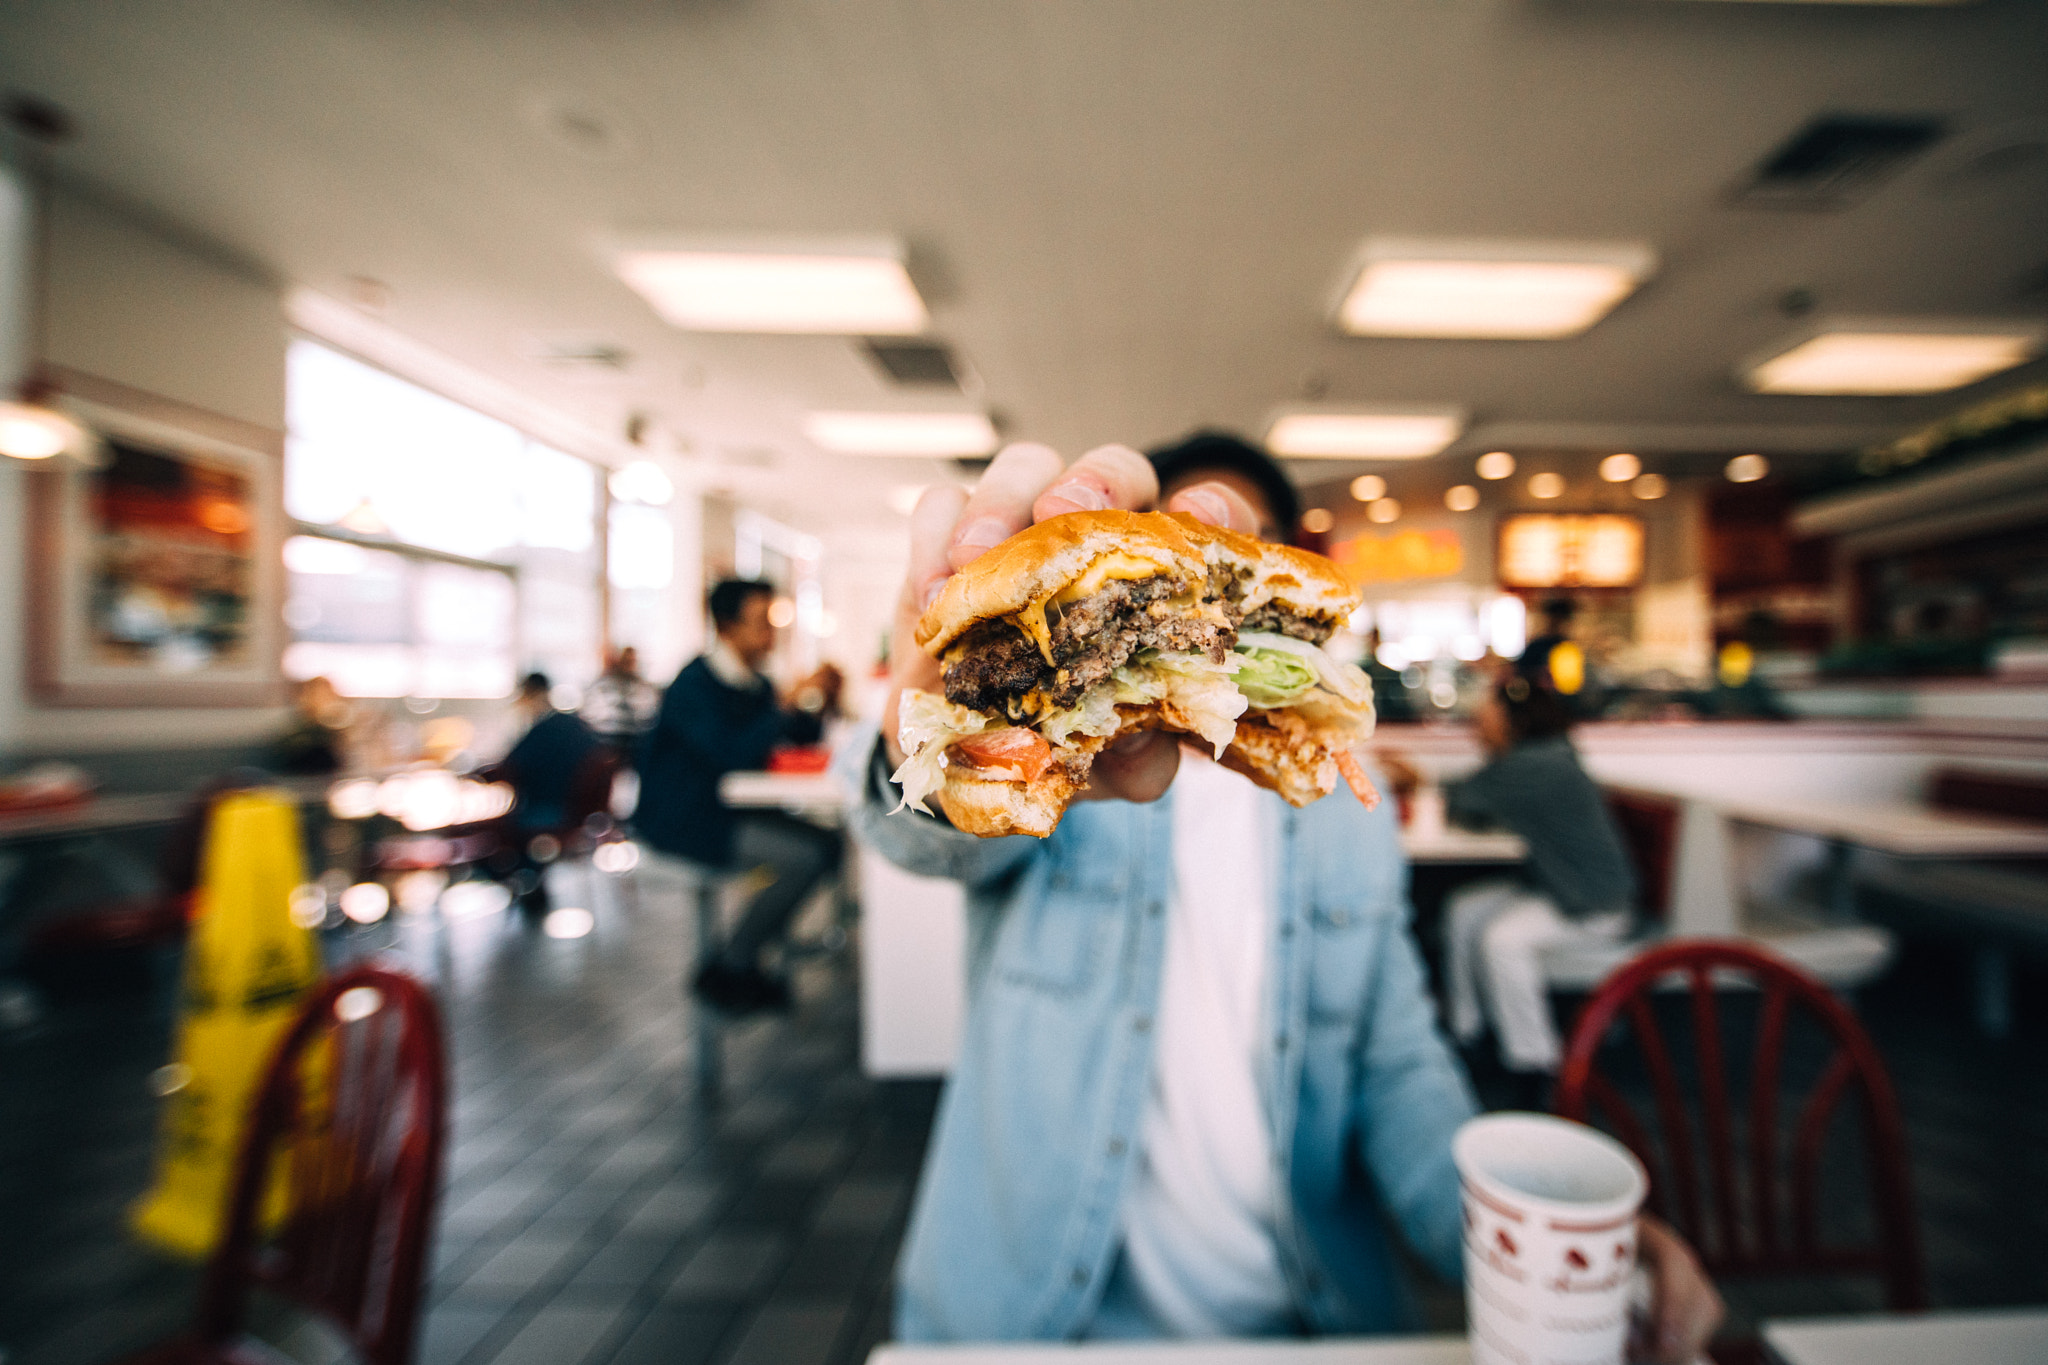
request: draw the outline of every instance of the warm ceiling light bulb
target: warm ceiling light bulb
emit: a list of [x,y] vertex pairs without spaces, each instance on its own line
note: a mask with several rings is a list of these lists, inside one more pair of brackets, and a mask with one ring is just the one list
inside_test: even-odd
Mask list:
[[1475,469],[1480,477],[1489,480],[1499,480],[1511,477],[1516,467],[1515,458],[1507,451],[1493,451],[1482,455],[1476,463]]
[[1477,507],[1480,500],[1478,491],[1475,486],[1462,484],[1453,486],[1446,491],[1444,498],[1445,505],[1450,510],[1458,512],[1471,511]]
[[62,413],[37,403],[0,402],[0,454],[23,460],[42,460],[61,454],[84,435],[78,424]]
[[1402,509],[1397,499],[1383,497],[1370,503],[1366,510],[1368,519],[1377,524],[1391,523],[1400,517]]
[[1613,483],[1627,483],[1641,473],[1641,461],[1634,454],[1618,453],[1604,458],[1599,467],[1600,477],[1605,481]]
[[1385,496],[1387,489],[1386,479],[1377,475],[1367,474],[1354,479],[1350,485],[1351,496],[1359,502],[1370,503]]
[[1729,461],[1724,472],[1729,481],[1739,483],[1755,482],[1764,478],[1769,474],[1769,463],[1764,455],[1752,453],[1737,456]]
[[1334,526],[1334,516],[1327,508],[1311,508],[1302,515],[1301,522],[1303,529],[1311,533],[1320,534],[1328,532]]
[[1631,491],[1635,497],[1641,500],[1654,500],[1664,497],[1669,488],[1664,476],[1654,473],[1646,473],[1635,479],[1631,485]]
[[1554,472],[1542,472],[1531,477],[1528,486],[1529,495],[1539,499],[1553,499],[1562,495],[1566,485],[1563,476]]

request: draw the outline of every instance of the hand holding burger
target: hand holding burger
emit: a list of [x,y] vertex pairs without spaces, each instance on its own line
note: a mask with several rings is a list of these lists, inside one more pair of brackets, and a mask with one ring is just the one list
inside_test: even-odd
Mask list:
[[[1172,779],[1179,734],[1213,749],[1219,758],[1299,806],[1330,792],[1341,770],[1364,800],[1376,799],[1349,750],[1371,730],[1371,693],[1365,677],[1319,648],[1357,602],[1354,590],[1327,560],[1243,534],[1255,525],[1250,505],[1222,482],[1185,488],[1163,513],[1131,513],[1157,493],[1147,462],[1121,446],[1097,449],[1064,473],[1052,451],[1029,446],[1006,449],[964,507],[957,489],[929,492],[913,517],[913,569],[897,614],[896,681],[884,725],[905,803],[922,810],[934,798],[957,827],[982,835],[1050,833],[1070,800],[1101,796],[1154,800]],[[1034,524],[1025,529],[1017,513],[1028,495]]]

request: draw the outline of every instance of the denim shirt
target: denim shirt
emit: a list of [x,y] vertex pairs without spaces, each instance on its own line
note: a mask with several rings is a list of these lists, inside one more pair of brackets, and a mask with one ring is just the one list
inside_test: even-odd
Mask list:
[[[870,745],[843,750],[856,837],[908,871],[963,882],[968,916],[970,1006],[960,1056],[942,1101],[899,1268],[896,1333],[904,1341],[1068,1340],[1085,1334],[1118,1257],[1119,1214],[1149,1085],[1172,867],[1172,792],[1156,803],[1090,802],[1073,806],[1050,838],[979,839],[911,810],[895,814],[868,767]],[[1477,1110],[1463,1071],[1441,1035],[1408,923],[1406,871],[1389,802],[1371,813],[1342,791],[1297,811],[1273,795],[1261,806],[1274,856],[1274,919],[1260,1083],[1281,1189],[1278,1249],[1300,1322],[1315,1333],[1390,1333],[1417,1326],[1386,1224],[1446,1280],[1460,1278],[1461,1198],[1449,1146],[1454,1129]]]

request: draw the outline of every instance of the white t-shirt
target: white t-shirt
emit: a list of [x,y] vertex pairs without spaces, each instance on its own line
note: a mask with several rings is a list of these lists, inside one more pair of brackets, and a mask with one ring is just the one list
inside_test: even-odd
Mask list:
[[1287,1330],[1294,1316],[1276,1245],[1277,1184],[1261,1092],[1259,1055],[1266,1007],[1267,962],[1273,915],[1265,816],[1258,789],[1245,778],[1184,749],[1173,801],[1174,884],[1166,927],[1153,1076],[1142,1123],[1139,1153],[1121,1214],[1127,1268],[1151,1315],[1163,1328],[1186,1337],[1256,1336]]

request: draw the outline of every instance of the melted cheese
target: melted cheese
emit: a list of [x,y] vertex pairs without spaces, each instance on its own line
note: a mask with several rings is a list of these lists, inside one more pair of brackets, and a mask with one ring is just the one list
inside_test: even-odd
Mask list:
[[1167,571],[1166,567],[1154,561],[1122,551],[1113,551],[1098,558],[1078,577],[1065,587],[1041,597],[1009,618],[1035,644],[1048,665],[1054,664],[1049,628],[1045,615],[1048,606],[1074,602],[1098,592],[1108,581],[1149,579]]
[[1158,576],[1168,569],[1154,561],[1121,551],[1113,551],[1100,557],[1079,577],[1051,598],[1053,602],[1061,604],[1077,601],[1100,591],[1106,582],[1114,580],[1140,580]]

